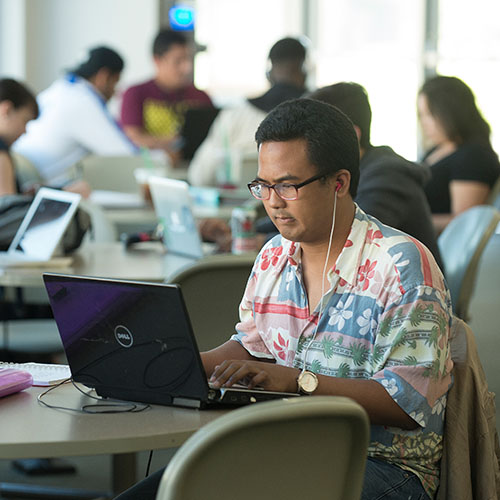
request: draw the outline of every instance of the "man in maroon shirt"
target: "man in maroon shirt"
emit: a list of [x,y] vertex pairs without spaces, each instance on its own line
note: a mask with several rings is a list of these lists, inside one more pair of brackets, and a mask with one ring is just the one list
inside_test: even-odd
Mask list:
[[178,159],[179,149],[179,140],[178,134],[183,123],[185,113],[188,108],[203,106],[212,106],[212,102],[206,93],[198,89],[191,83],[192,65],[191,49],[187,40],[183,34],[165,28],[158,33],[153,44],[153,55],[156,72],[154,79],[131,87],[123,95],[121,114],[121,123],[124,131],[133,142],[139,146],[155,149],[164,149],[174,161]]

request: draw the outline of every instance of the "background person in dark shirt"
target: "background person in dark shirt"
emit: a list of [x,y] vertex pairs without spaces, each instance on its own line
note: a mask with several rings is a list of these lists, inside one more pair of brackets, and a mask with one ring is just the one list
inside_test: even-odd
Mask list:
[[457,77],[437,76],[426,81],[419,92],[417,104],[420,123],[425,145],[428,149],[423,161],[431,167],[432,179],[426,184],[426,193],[431,209],[435,226],[438,231],[442,231],[452,218],[471,207],[485,202],[493,185],[500,174],[500,166],[497,155],[492,148],[490,140],[490,127],[477,108],[474,95],[469,87]]
[[435,231],[432,224],[431,213],[423,187],[430,177],[428,168],[412,163],[396,153],[388,146],[374,147],[370,141],[370,133],[372,113],[367,92],[361,85],[351,82],[340,82],[314,91],[309,97],[335,106],[345,113],[352,121],[357,134],[360,146],[360,177],[358,191],[355,200],[362,210],[378,219],[385,224],[400,230],[414,237],[429,248],[442,269]]

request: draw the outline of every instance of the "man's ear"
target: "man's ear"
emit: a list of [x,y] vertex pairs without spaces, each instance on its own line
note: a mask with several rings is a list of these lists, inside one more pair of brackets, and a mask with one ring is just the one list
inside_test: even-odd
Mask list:
[[354,128],[355,131],[359,142],[361,141],[361,135],[362,135],[360,127],[357,127],[359,126],[353,124]]
[[335,187],[339,189],[336,191],[339,197],[342,197],[349,194],[350,183],[351,181],[351,173],[345,169],[341,169],[335,173]]
[[7,116],[14,108],[14,107],[13,103],[9,100],[4,100],[0,102],[0,116]]

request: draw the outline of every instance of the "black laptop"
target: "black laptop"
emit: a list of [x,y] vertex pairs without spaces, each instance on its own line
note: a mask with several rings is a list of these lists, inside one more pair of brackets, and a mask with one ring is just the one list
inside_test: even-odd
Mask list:
[[199,408],[204,408],[219,405],[239,405],[297,395],[293,394],[242,388],[228,388],[214,389],[209,386],[203,367],[181,291],[178,285],[148,283],[47,273],[43,277],[52,309],[59,331],[74,381],[95,389],[99,396],[110,398],[138,402]]

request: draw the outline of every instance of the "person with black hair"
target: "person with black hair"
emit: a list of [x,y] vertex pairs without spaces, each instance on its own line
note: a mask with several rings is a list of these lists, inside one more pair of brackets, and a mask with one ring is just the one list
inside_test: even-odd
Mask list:
[[360,85],[353,82],[340,82],[317,90],[308,97],[336,106],[352,120],[360,145],[360,180],[355,201],[365,212],[375,217],[385,224],[400,230],[422,242],[430,250],[442,269],[442,264],[429,206],[424,190],[424,186],[431,176],[428,167],[415,164],[398,155],[388,146],[375,147],[371,144],[370,135],[372,114],[367,91]]
[[306,49],[302,42],[295,38],[288,37],[279,40],[271,48],[268,57],[270,68],[267,73],[267,77],[271,85],[270,89],[258,97],[246,99],[241,105],[226,109],[220,112],[211,127],[207,137],[198,149],[189,165],[188,178],[192,185],[212,186],[231,182],[230,174],[227,170],[227,155],[232,156],[234,161],[239,157],[255,153],[254,133],[259,124],[269,111],[279,104],[287,100],[297,98],[304,94],[306,77],[305,69]]
[[126,134],[136,145],[153,149],[162,149],[169,154],[174,163],[179,159],[181,146],[178,135],[184,120],[185,111],[190,108],[203,106],[212,107],[212,101],[206,93],[196,88],[191,82],[193,66],[191,48],[184,34],[168,29],[162,29],[155,38],[153,45],[153,56],[156,72],[153,79],[129,88],[123,95],[121,109],[121,123]]
[[490,126],[483,117],[476,104],[473,92],[463,81],[455,77],[437,76],[427,80],[419,91],[417,103],[419,120],[426,150],[423,163],[430,166],[432,176],[425,188],[436,228],[440,233],[453,217],[473,206],[485,203],[491,189],[500,175],[500,165],[498,157],[490,143]]
[[[404,233],[384,225],[361,210],[354,202],[359,178],[359,143],[352,123],[346,115],[331,105],[311,99],[297,99],[280,104],[266,116],[255,134],[260,157],[256,179],[248,185],[253,195],[259,200],[281,233],[265,245],[255,260],[240,306],[240,321],[233,336],[221,346],[201,354],[204,368],[214,389],[240,383],[252,388],[312,395],[344,396],[354,399],[366,410],[371,422],[371,433],[361,500],[380,498],[428,500],[433,497],[439,482],[440,464],[447,393],[451,384],[450,327],[452,319],[451,298],[443,276],[429,250]],[[135,499],[152,500],[162,475],[161,470],[119,496],[118,500]],[[241,470],[242,485],[247,480],[258,481],[258,467]],[[300,453],[291,442],[283,442],[283,453]]]
[[[107,101],[112,97],[124,66],[123,60],[119,54],[107,47],[97,47],[90,50],[86,59],[62,78],[57,80],[37,97],[41,112],[40,117],[29,125],[26,134],[14,144],[13,150],[32,161],[46,184],[58,187],[73,181],[70,171],[71,167],[85,156],[91,153],[99,155],[127,155],[136,153],[137,149],[118,126],[106,107]],[[75,185],[75,190],[82,189],[82,194],[88,194],[88,188],[80,181]]]
[[36,99],[30,90],[24,85],[10,78],[2,78],[0,81],[0,196],[14,194],[19,191],[16,180],[15,170],[13,162],[9,152],[11,145],[25,132],[27,123],[31,120],[37,119],[39,111]]

